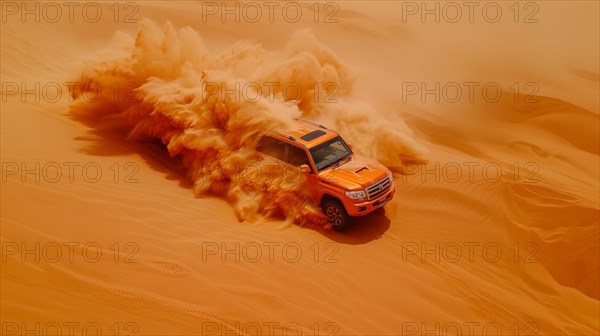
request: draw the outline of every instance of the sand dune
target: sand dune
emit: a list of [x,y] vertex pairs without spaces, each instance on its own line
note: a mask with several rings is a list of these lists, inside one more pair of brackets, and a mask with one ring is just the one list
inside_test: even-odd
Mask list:
[[[538,23],[515,23],[510,4],[501,3],[505,16],[494,25],[476,16],[474,22],[421,22],[420,15],[405,16],[406,2],[346,2],[319,6],[317,23],[310,3],[299,3],[304,14],[294,24],[281,19],[281,7],[274,12],[275,18],[226,24],[204,2],[139,2],[116,13],[109,3],[102,3],[102,16],[94,24],[81,18],[35,22],[2,3],[1,46],[2,103],[1,108],[1,307],[2,335],[22,335],[26,328],[75,334],[170,335],[509,335],[596,335],[600,334],[599,133],[598,2],[539,2]],[[207,160],[246,165],[256,159],[251,149],[264,129],[288,123],[300,115],[337,129],[361,153],[394,169],[398,195],[382,210],[356,220],[346,233],[329,231],[316,207],[304,193],[302,182],[263,181],[249,188],[242,180],[228,184],[228,169],[203,170]],[[304,94],[296,97],[279,89],[257,101],[236,101],[202,97],[206,83],[272,83],[298,82]],[[96,92],[90,83],[99,83],[103,95],[91,100]],[[313,82],[333,84],[315,90],[310,91]],[[520,22],[532,8],[520,7]],[[124,19],[135,9],[134,22]],[[324,22],[330,13],[338,22]],[[463,94],[454,102],[456,88]]]

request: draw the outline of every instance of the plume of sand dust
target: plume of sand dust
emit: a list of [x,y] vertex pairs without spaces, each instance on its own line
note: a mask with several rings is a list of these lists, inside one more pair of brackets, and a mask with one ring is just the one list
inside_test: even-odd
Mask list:
[[80,76],[78,86],[70,88],[73,97],[72,112],[94,120],[97,126],[125,133],[132,139],[157,139],[165,145],[170,155],[181,159],[194,185],[194,192],[198,196],[208,193],[217,194],[232,203],[240,220],[253,220],[260,215],[284,217],[299,224],[325,224],[325,219],[305,187],[305,180],[299,172],[278,166],[275,161],[259,159],[254,149],[261,136],[270,129],[290,127],[298,116],[325,121],[333,128],[343,129],[343,134],[356,144],[358,149],[392,167],[420,157],[418,147],[413,140],[407,127],[390,126],[389,121],[376,117],[367,104],[351,101],[354,77],[349,69],[329,50],[320,44],[310,32],[304,31],[295,34],[285,49],[276,53],[268,52],[258,44],[241,41],[223,53],[215,55],[208,52],[200,35],[191,28],[175,29],[168,21],[163,28],[148,20],[144,20],[132,46],[121,56],[91,61]]

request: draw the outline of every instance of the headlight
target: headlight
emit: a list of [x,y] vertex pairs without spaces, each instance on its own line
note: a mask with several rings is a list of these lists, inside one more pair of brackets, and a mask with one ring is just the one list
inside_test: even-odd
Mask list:
[[388,169],[387,173],[390,180],[391,181],[393,181],[393,175],[391,171],[389,170]]
[[366,198],[366,194],[364,190],[360,190],[358,191],[346,191],[345,194],[348,197],[355,200],[364,199]]

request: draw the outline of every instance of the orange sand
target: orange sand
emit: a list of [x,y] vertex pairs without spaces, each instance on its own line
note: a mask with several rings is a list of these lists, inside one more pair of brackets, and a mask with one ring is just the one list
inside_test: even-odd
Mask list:
[[[284,22],[276,8],[274,20],[223,24],[218,14],[202,17],[208,3],[152,1],[121,7],[118,15],[104,2],[98,22],[85,22],[78,6],[70,23],[63,4],[63,17],[56,22],[15,14],[12,5],[2,2],[1,45],[1,317],[2,335],[20,335],[31,329],[48,334],[94,334],[97,327],[105,334],[174,335],[297,335],[498,335],[599,335],[599,273],[599,6],[597,2],[538,2],[537,22],[522,23],[533,8],[521,5],[517,24],[508,3],[501,2],[503,17],[492,25],[476,14],[472,24],[465,15],[457,23],[433,22],[434,16],[407,15],[407,2],[348,2],[322,7],[316,24],[312,3],[300,3],[304,15],[295,23]],[[319,219],[296,191],[269,204],[284,188],[244,191],[240,185],[198,184],[197,163],[205,159],[195,149],[217,150],[229,160],[245,162],[252,154],[239,154],[263,129],[301,115],[319,121],[339,131],[362,154],[381,161],[396,172],[397,196],[385,209],[357,220],[345,234],[309,224]],[[208,135],[206,125],[169,147],[170,154],[192,151],[189,157],[171,157],[153,138],[168,139],[199,117],[188,106],[197,96],[202,74],[214,82],[296,82],[306,90],[312,81],[335,83],[337,102],[276,96],[273,103],[244,101],[240,104],[202,105],[210,116],[238,122],[235,131]],[[80,86],[72,90],[79,99],[72,101],[68,83],[91,80],[102,82],[109,101],[82,102]],[[148,84],[133,94],[144,102],[121,103],[129,89],[111,84]],[[155,108],[170,120],[147,124]],[[439,82],[439,103],[433,93],[421,95],[423,82],[430,91]],[[137,68],[122,60],[132,55],[142,66]],[[133,8],[139,23],[124,22]],[[503,97],[488,103],[498,86]],[[336,22],[322,22],[334,9]],[[120,113],[132,106],[126,123]],[[469,100],[469,85],[475,85],[473,101]],[[453,102],[457,86],[463,95]],[[109,104],[117,91],[119,104]]]

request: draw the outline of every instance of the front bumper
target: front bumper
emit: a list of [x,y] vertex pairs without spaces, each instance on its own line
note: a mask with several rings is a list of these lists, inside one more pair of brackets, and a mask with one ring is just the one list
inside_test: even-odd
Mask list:
[[348,215],[353,216],[362,216],[370,213],[382,207],[386,204],[393,199],[395,192],[395,183],[392,183],[389,190],[385,193],[379,197],[373,200],[365,201],[357,203],[350,203],[345,205]]

